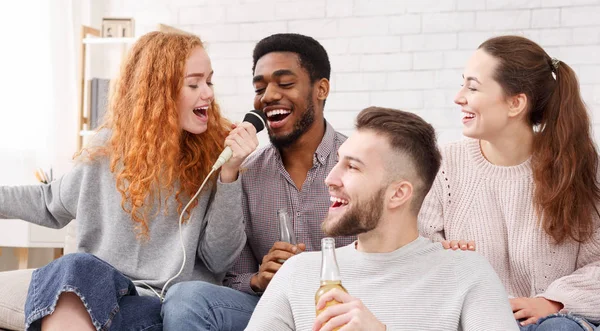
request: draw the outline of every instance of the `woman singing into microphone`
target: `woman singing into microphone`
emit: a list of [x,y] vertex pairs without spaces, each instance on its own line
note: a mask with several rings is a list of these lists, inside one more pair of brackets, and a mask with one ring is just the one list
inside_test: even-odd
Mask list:
[[[152,32],[141,37],[132,48],[123,64],[111,96],[107,119],[89,145],[77,154],[74,168],[56,181],[41,186],[0,187],[0,217],[21,219],[47,227],[62,228],[74,219],[78,220],[78,253],[67,255],[33,272],[25,309],[27,330],[53,329],[66,330],[162,330],[161,301],[157,294],[167,287],[168,280],[178,275],[173,281],[201,280],[220,285],[225,271],[231,267],[246,241],[241,206],[242,193],[238,173],[241,163],[258,145],[255,128],[247,122],[234,127],[221,114],[213,94],[211,62],[199,38],[192,35]],[[197,199],[192,199],[209,173],[213,164],[226,145],[232,149],[232,157],[222,167],[220,173],[210,177]]]

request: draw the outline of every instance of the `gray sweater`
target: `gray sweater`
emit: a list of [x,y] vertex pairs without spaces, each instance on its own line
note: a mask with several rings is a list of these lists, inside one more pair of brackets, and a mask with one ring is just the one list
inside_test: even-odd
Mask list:
[[[500,331],[519,330],[511,310],[507,295],[498,277],[485,258],[474,252],[444,250],[439,243],[435,244],[421,237],[391,253],[367,253],[356,251],[354,244],[336,249],[343,285],[351,296],[361,299],[364,304],[382,323],[386,324],[388,330],[431,330]],[[254,312],[246,330],[256,331],[269,330],[311,330],[316,317],[314,296],[319,286],[321,252],[305,252],[287,260],[271,281]]]
[[[121,209],[121,194],[117,191],[115,177],[109,170],[109,162],[105,157],[89,162],[78,162],[69,173],[47,185],[0,187],[0,218],[15,218],[52,228],[62,228],[74,219],[78,219],[78,251],[92,254],[107,262],[132,280],[147,280],[147,284],[161,290],[166,281],[179,271],[183,259],[178,224],[177,202],[173,196],[169,198],[167,213],[153,211],[149,213],[149,240],[136,239],[135,225],[130,215]],[[199,203],[192,211],[190,220],[181,226],[187,258],[182,274],[170,284],[188,280],[201,280],[220,285],[225,273],[233,264],[246,241],[241,204],[241,180],[235,182],[227,184],[217,182],[216,191],[211,195],[211,187],[208,183],[199,196]]]

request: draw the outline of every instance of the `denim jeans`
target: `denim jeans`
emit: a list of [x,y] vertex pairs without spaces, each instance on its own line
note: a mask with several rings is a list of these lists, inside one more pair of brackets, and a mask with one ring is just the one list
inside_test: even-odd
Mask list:
[[244,293],[230,288],[199,281],[179,282],[168,289],[162,309],[163,325],[165,331],[219,330],[221,331],[228,330],[236,331],[243,330],[247,325],[260,297]]
[[148,331],[162,330],[162,323],[160,314],[161,304],[157,297],[139,296],[135,287],[131,281],[112,266],[91,254],[81,253],[75,253],[66,255],[33,272],[25,307],[25,327],[27,331],[41,330],[41,319],[54,311],[60,294],[64,292],[72,292],[79,296],[90,315],[93,324],[97,330],[120,330],[127,331],[131,330]]
[[556,314],[550,315],[543,318],[540,318],[536,324],[520,327],[520,331],[592,331],[597,330],[593,324],[580,317],[569,314],[564,314],[558,313]]

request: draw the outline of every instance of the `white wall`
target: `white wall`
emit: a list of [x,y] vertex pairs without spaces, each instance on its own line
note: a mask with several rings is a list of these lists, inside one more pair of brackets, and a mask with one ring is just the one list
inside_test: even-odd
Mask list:
[[[0,2],[0,38],[5,46],[0,64],[0,98],[3,102],[0,111],[0,185],[18,185],[37,184],[33,171],[40,166],[47,171],[52,166],[55,177],[62,174],[72,167],[71,158],[77,147],[77,100],[75,75],[78,68],[76,62],[81,24],[89,24],[88,0],[24,0]],[[53,249],[36,248],[29,251],[29,262],[31,267],[40,267],[53,259]],[[2,247],[0,254],[0,270],[16,269],[17,263],[12,248]],[[0,222],[0,231],[11,232],[10,228]]]
[[[387,106],[415,111],[435,125],[443,142],[460,138],[460,114],[452,99],[460,83],[462,67],[476,46],[493,35],[512,33],[524,35],[540,43],[549,53],[571,65],[578,73],[584,98],[592,113],[596,135],[600,136],[600,0],[298,0],[74,0],[61,0],[61,6],[72,5],[74,32],[78,37],[80,23],[100,28],[101,17],[133,17],[136,21],[136,36],[153,30],[157,23],[164,23],[199,34],[207,43],[216,73],[215,80],[217,95],[227,116],[238,121],[244,112],[252,108],[253,90],[251,83],[251,51],[256,42],[267,35],[278,32],[296,32],[310,35],[321,41],[331,56],[332,67],[332,91],[326,107],[326,117],[341,131],[350,132],[356,112],[369,105]],[[33,182],[32,167],[54,165],[58,175],[68,169],[75,144],[76,110],[71,102],[57,97],[62,93],[73,93],[73,86],[65,84],[65,75],[73,75],[74,67],[51,68],[64,71],[63,80],[49,83],[25,72],[48,70],[47,59],[40,59],[39,47],[47,47],[47,31],[33,28],[28,22],[39,22],[47,10],[46,0],[28,0],[3,4],[0,14],[3,40],[10,51],[4,53],[2,71],[6,79],[0,80],[0,92],[3,102],[0,112],[0,184],[25,184]],[[15,265],[11,250],[4,249],[0,258],[0,269],[11,268]],[[69,31],[50,31],[51,36],[64,33],[64,42],[51,45],[72,52],[67,40]],[[52,114],[46,112],[48,103],[53,103],[56,112]],[[35,9],[22,13],[27,6]]]
[[170,1],[108,0],[102,12],[92,13],[99,16],[134,17],[136,21],[136,36],[149,31],[159,22],[197,33],[207,42],[215,71],[215,86],[218,97],[226,113],[236,121],[244,111],[252,108],[253,92],[251,85],[251,54],[254,44],[263,37],[276,32],[297,32],[313,36],[322,43],[330,55],[332,66],[332,92],[326,106],[326,116],[339,130],[350,132],[356,112],[369,105],[389,106],[417,112],[437,128],[442,143],[460,138],[460,110],[452,101],[461,81],[462,69],[471,53],[484,40],[495,35],[512,33],[526,36],[541,44],[549,54],[571,65],[579,75],[583,96],[594,116],[595,131],[599,133],[600,117],[595,115],[600,112],[600,0],[320,0],[176,0]]

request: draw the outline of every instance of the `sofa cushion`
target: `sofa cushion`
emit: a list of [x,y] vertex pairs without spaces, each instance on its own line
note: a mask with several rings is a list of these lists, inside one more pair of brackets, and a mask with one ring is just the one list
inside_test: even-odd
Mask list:
[[0,297],[0,328],[12,330],[24,330],[24,308],[32,273],[34,269],[23,269],[11,271],[0,272],[0,293],[3,293]]
[[[19,270],[0,272],[0,329],[17,330],[24,330],[24,308],[32,273],[34,269]],[[77,231],[77,222],[74,220],[67,225],[67,234],[65,239],[64,254],[76,252],[77,248],[77,241],[76,237]]]

